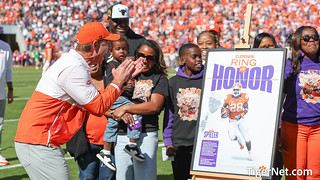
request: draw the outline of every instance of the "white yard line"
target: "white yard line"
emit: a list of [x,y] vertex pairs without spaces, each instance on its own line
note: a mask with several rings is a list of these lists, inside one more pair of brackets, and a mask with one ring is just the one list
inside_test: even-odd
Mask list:
[[[1,167],[0,166],[0,170],[7,169],[15,168],[19,167],[23,167],[22,166],[21,164],[16,164],[14,165],[8,165]],[[74,158],[73,157],[66,157],[65,160],[69,160]]]
[[[16,164],[14,165],[8,165],[1,167],[0,166],[0,170],[7,169],[15,168],[23,166],[20,164]],[[3,121],[7,122],[12,122],[19,121],[19,119],[10,119],[6,120]],[[158,144],[158,147],[163,147],[164,145],[164,143],[160,143],[162,144]],[[73,159],[73,157],[67,157],[64,159],[68,160]]]
[[9,120],[4,120],[4,122],[15,122],[20,120],[18,119],[7,119]]
[[8,165],[1,167],[0,166],[0,170],[6,169],[17,168],[15,167],[20,167],[23,165],[19,164],[14,164],[16,165]]
[[31,97],[27,97],[25,98],[14,98],[14,101],[25,100],[29,100],[30,98]]
[[[0,170],[9,169],[20,167],[22,167],[22,165],[20,164],[16,164],[14,165],[8,165],[0,167]],[[71,157],[66,157],[65,160],[69,160],[72,159],[72,160],[75,158]],[[165,145],[162,143],[157,145],[159,146],[157,147],[161,147]]]

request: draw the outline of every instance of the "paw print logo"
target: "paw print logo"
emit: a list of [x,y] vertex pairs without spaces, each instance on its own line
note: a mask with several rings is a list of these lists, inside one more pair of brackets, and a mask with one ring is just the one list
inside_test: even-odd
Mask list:
[[264,166],[259,166],[260,173],[263,173],[267,171],[265,170],[267,170],[265,166],[263,165]]

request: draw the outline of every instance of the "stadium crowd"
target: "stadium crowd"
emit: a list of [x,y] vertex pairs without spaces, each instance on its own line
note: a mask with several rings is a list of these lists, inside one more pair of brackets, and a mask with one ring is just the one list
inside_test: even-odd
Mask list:
[[107,16],[104,14],[109,6],[120,2],[130,8],[130,26],[135,32],[158,42],[165,53],[177,51],[181,45],[190,42],[195,43],[197,37],[201,31],[205,30],[208,24],[217,24],[221,30],[221,45],[226,48],[230,48],[239,43],[239,37],[243,34],[243,29],[247,2],[253,5],[250,35],[252,40],[258,33],[265,32],[269,33],[275,36],[276,40],[280,47],[284,47],[286,42],[286,37],[297,29],[300,25],[310,25],[314,27],[319,27],[320,21],[320,4],[315,0],[266,0],[262,1],[242,0],[210,0],[206,1],[194,0],[182,0],[178,1],[168,0],[138,0],[133,2],[129,0],[113,0],[106,2],[102,0],[63,0],[59,1],[31,0],[8,0],[0,2],[0,17],[3,24],[17,24],[22,30],[29,52],[38,46],[43,50],[44,44],[43,35],[49,32],[55,41],[55,45],[60,52],[65,52],[74,45],[73,38],[79,28],[89,21],[99,21],[107,23]]
[[[64,151],[54,147],[66,143],[78,130],[88,113],[101,116],[122,93],[123,84],[137,75],[133,94],[129,97],[140,102],[121,106],[109,112],[111,117],[115,120],[127,122],[133,114],[140,114],[144,119],[140,126],[144,128],[144,135],[138,138],[141,142],[128,140],[120,128],[115,149],[115,161],[118,169],[107,166],[113,163],[110,149],[104,149],[96,155],[107,167],[116,172],[117,179],[153,179],[157,177],[156,158],[158,143],[158,116],[170,96],[164,119],[164,131],[164,138],[167,155],[174,156],[173,169],[175,180],[183,172],[188,180],[193,148],[193,137],[183,139],[185,133],[193,135],[196,126],[188,124],[182,125],[180,119],[196,122],[198,109],[190,113],[195,116],[189,116],[190,107],[186,107],[188,113],[180,115],[186,105],[182,103],[173,109],[179,96],[181,88],[190,89],[197,85],[197,104],[200,100],[203,69],[203,60],[208,48],[230,48],[239,43],[239,38],[243,33],[245,23],[247,3],[253,4],[250,32],[251,40],[256,37],[254,48],[277,47],[286,47],[292,43],[291,56],[286,62],[284,92],[287,94],[282,117],[281,144],[284,166],[290,169],[312,169],[315,173],[312,177],[320,176],[318,169],[320,160],[317,142],[320,138],[319,112],[312,109],[320,108],[319,104],[309,102],[320,101],[313,96],[319,96],[319,82],[314,83],[309,80],[319,78],[319,42],[320,6],[317,0],[265,0],[261,1],[243,0],[209,0],[205,2],[194,0],[138,0],[133,2],[128,0],[121,1],[123,5],[110,6],[121,2],[120,1],[84,0],[39,1],[33,0],[11,0],[0,2],[0,12],[1,24],[15,24],[21,28],[28,50],[23,52],[14,51],[13,56],[14,64],[18,66],[28,66],[34,62],[39,65],[41,51],[45,50],[45,62],[41,79],[34,94],[21,115],[15,140],[15,148],[20,162],[27,157],[29,149],[35,149],[34,157],[48,149],[51,156],[59,155],[49,163],[40,162],[47,153],[40,154],[39,163],[27,164],[23,165],[31,179],[41,175],[53,177],[56,173],[63,178],[70,179],[64,156]],[[107,52],[111,50],[111,57],[115,60],[119,50],[129,54],[129,47],[135,50],[134,57],[135,61],[129,58],[122,63],[126,55],[119,53],[119,67],[111,70],[114,78],[109,87],[101,78],[99,86],[106,88],[99,93],[92,83],[88,66],[93,67],[109,59]],[[239,126],[248,110],[248,105],[241,100],[233,114],[221,113],[223,118],[229,117],[230,123],[233,119],[234,127]],[[163,53],[172,55],[179,50],[179,55],[170,56],[170,60],[179,58],[181,64],[176,75],[167,81],[167,69]],[[246,143],[241,142],[239,136],[229,136],[230,140],[239,142],[241,151],[246,145],[248,152],[248,160],[252,162],[251,141],[243,132],[247,129],[239,129]],[[56,101],[51,95],[54,89],[61,93],[58,97],[58,108],[48,111],[47,104],[40,101],[46,94],[47,102]],[[137,159],[137,155],[141,154],[137,144],[147,155],[138,157],[145,164],[139,166],[130,160],[131,156]],[[239,98],[242,85],[235,82],[235,94],[230,94],[230,99]],[[74,121],[65,126],[63,117],[56,120],[56,112]],[[44,119],[49,119],[41,114],[47,114],[51,117],[45,127],[52,123],[49,128],[41,128]],[[126,43],[116,48],[120,34]],[[230,109],[230,102],[225,101],[222,110]],[[33,129],[45,138],[34,138]],[[189,79],[197,79],[196,84],[189,87]],[[137,34],[141,34],[142,43],[135,42]],[[297,79],[306,81],[306,86],[301,87]],[[73,100],[64,102],[66,106],[60,102],[60,97]],[[79,177],[87,173],[87,169],[81,169]],[[166,132],[172,141],[166,144]],[[87,112],[77,106],[71,107],[75,103],[82,106]],[[0,156],[4,165],[8,164],[7,160]],[[57,58],[69,60],[65,61],[60,60],[53,64]],[[294,32],[293,42],[288,41]],[[149,89],[145,91],[145,86],[150,84]],[[61,52],[68,52],[60,58]],[[54,129],[56,124],[60,126],[58,130]],[[180,127],[190,127],[189,131]],[[47,87],[48,81],[53,90]],[[72,129],[67,127],[72,127],[73,123],[77,125]],[[60,130],[61,126],[69,131]],[[80,93],[74,91],[80,87]],[[300,87],[303,94],[297,92]],[[307,147],[301,150],[295,147]],[[128,158],[122,156],[120,152],[124,153]],[[141,96],[141,89],[146,92]],[[307,138],[300,138],[305,133]],[[84,164],[91,164],[89,159]],[[138,47],[130,46],[138,43]],[[96,110],[95,106],[103,106]],[[186,167],[178,169],[182,164]],[[62,169],[54,169],[53,165]],[[8,89],[14,90],[9,84]],[[311,133],[310,127],[316,133]],[[76,46],[77,49],[68,51]],[[34,126],[25,126],[30,123]],[[52,64],[54,68],[48,69]],[[303,77],[306,73],[310,76]],[[183,81],[187,77],[188,81]]]

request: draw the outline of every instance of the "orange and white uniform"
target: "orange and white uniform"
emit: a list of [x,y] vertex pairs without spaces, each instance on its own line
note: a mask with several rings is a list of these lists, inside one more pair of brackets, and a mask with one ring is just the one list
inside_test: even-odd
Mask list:
[[[244,103],[248,103],[249,99],[248,95],[245,93],[241,93],[239,97],[235,97],[231,94],[228,94],[224,101],[224,102],[229,107],[226,107],[230,110],[229,119],[229,128],[228,133],[230,140],[238,140],[240,145],[244,146],[244,143],[240,141],[240,136],[242,136],[245,141],[246,142],[250,142],[249,130],[248,127],[246,119],[244,117],[245,113],[245,109],[247,112],[247,104]],[[240,134],[237,134],[239,130]],[[237,120],[237,117],[241,117],[239,118]],[[250,150],[248,149],[250,152],[251,148],[250,146]]]
[[56,57],[53,43],[49,41],[51,41],[51,35],[47,33],[47,34],[44,35],[45,42],[46,42],[44,50],[45,52],[45,60],[43,68],[42,77],[43,75],[46,71],[47,71],[49,67],[55,63]]
[[[54,48],[53,43],[51,42],[47,42],[45,45],[45,60],[49,62],[50,62],[56,59]],[[50,59],[49,60],[49,56],[48,49],[52,49],[52,55]],[[51,64],[53,64],[52,62]]]
[[22,143],[38,145],[53,146],[59,147],[63,144],[70,140],[73,135],[78,131],[83,123],[86,111],[91,114],[98,116],[102,116],[107,111],[120,95],[122,92],[116,84],[112,83],[108,86],[100,93],[93,84],[90,74],[91,70],[89,66],[82,56],[74,50],[70,50],[70,52],[65,54],[42,76],[31,98],[26,105],[24,110],[20,118],[16,135],[14,141]]
[[224,101],[224,103],[228,104],[228,108],[230,111],[229,118],[235,120],[237,120],[236,116],[240,114],[244,113],[244,104],[249,102],[249,98],[246,93],[241,93],[241,95],[239,97],[235,98],[232,94],[228,94]]

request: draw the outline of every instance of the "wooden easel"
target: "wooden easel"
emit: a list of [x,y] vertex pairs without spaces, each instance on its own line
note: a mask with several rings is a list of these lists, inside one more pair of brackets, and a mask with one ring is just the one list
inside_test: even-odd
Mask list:
[[240,37],[240,44],[236,45],[235,44],[235,49],[250,49],[251,46],[250,46],[249,42],[250,38],[249,34],[250,30],[251,19],[252,9],[252,4],[248,4],[246,10],[246,16],[245,21],[244,32],[243,36]]
[[[196,171],[190,171],[190,174],[193,175],[193,176],[191,180],[233,180],[237,179],[240,180],[260,180],[263,178],[257,178],[252,176],[238,175],[227,174],[217,173],[202,172]],[[246,12],[246,16],[245,23],[244,32],[243,36],[240,37],[240,44],[236,45],[235,44],[235,49],[250,49],[251,47],[249,43],[250,38],[249,34],[250,30],[251,17],[252,9],[252,4],[248,4],[247,7]]]
[[234,175],[228,174],[214,173],[202,172],[194,171],[190,171],[190,174],[194,176],[192,178],[191,180],[225,180],[236,180],[234,179],[241,180],[262,180],[262,178],[258,178],[250,176]]

